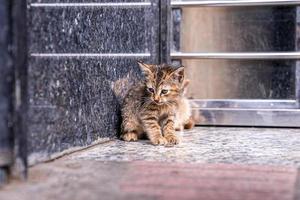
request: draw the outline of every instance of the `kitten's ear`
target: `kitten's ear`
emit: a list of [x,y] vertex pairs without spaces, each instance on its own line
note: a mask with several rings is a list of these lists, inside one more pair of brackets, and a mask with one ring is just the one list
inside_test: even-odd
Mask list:
[[180,66],[180,67],[173,71],[171,75],[173,79],[177,80],[180,84],[181,83],[184,81],[184,66]]
[[151,65],[146,64],[141,61],[137,61],[138,64],[143,74],[147,77],[151,74],[152,74],[152,70],[153,66]]

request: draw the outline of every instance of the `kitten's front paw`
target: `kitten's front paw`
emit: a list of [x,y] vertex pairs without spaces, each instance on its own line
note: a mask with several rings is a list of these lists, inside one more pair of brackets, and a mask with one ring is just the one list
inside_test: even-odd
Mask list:
[[133,141],[137,141],[138,139],[137,134],[133,132],[128,132],[124,134],[121,136],[121,140],[122,139],[125,141],[129,141],[127,142]]
[[153,138],[150,140],[153,145],[163,145],[167,144],[167,141],[163,136],[159,135],[161,136],[157,136]]
[[177,136],[174,134],[169,134],[165,136],[165,138],[167,141],[169,145],[174,145],[179,144],[180,140],[179,140],[178,136]]

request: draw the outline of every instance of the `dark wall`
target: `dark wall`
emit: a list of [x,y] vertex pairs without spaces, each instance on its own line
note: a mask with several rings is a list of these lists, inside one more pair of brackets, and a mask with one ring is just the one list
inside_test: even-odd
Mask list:
[[5,181],[6,178],[10,167],[14,166],[13,174],[22,178],[26,173],[26,122],[22,119],[26,118],[27,93],[26,88],[26,74],[27,70],[26,65],[27,56],[26,39],[26,2],[22,1],[0,1],[0,84],[0,183]]
[[13,69],[11,57],[11,52],[9,49],[11,42],[11,15],[10,4],[6,1],[1,1],[0,4],[0,72],[1,70],[0,77],[0,184],[5,179],[5,175],[4,168],[10,165],[12,161],[11,157],[12,153],[12,109],[13,73]]
[[[28,82],[29,100],[29,110],[28,147],[30,155],[30,163],[52,153],[61,151],[70,147],[87,145],[101,137],[113,137],[117,135],[120,122],[119,115],[121,101],[128,88],[141,74],[136,63],[137,59],[156,62],[156,55],[158,51],[158,6],[155,2],[148,6],[119,7],[115,6],[111,7],[98,6],[90,7],[77,6],[73,7],[60,6],[60,3],[77,2],[89,3],[85,1],[69,1],[57,0],[56,7],[47,7],[37,3],[45,3],[54,1],[39,1],[33,0],[28,2],[29,56]],[[113,1],[114,3],[121,2],[149,2],[147,1]],[[104,3],[107,1],[95,0],[89,2]],[[114,56],[108,56],[109,53],[118,54]],[[130,55],[120,55],[125,53]]]

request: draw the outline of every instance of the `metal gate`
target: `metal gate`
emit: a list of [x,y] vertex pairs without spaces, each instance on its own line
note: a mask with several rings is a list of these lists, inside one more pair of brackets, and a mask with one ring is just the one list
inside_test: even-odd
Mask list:
[[[0,65],[1,70],[0,79],[0,183],[4,179],[8,168],[15,164],[21,174],[26,175],[27,157],[37,159],[32,162],[50,158],[52,154],[60,152],[71,147],[89,145],[100,137],[114,137],[118,131],[119,121],[119,102],[121,94],[134,77],[139,77],[139,72],[135,59],[144,59],[149,62],[190,61],[204,61],[209,60],[217,63],[203,67],[203,63],[186,65],[188,70],[191,65],[197,69],[202,67],[202,72],[211,69],[221,77],[225,74],[221,69],[228,68],[244,70],[237,61],[245,62],[246,68],[253,69],[249,80],[255,83],[272,78],[268,87],[272,89],[272,93],[266,89],[253,92],[250,88],[255,84],[244,84],[242,80],[237,81],[236,87],[243,86],[232,96],[210,96],[215,98],[201,98],[196,95],[192,102],[198,125],[264,126],[285,127],[300,127],[300,81],[299,22],[299,9],[300,1],[275,0],[211,1],[174,1],[166,0],[132,1],[127,0],[83,3],[79,0],[72,3],[65,1],[54,3],[29,0],[27,1],[13,1],[0,3],[0,26],[8,29],[0,29]],[[271,16],[273,25],[258,31],[256,35],[261,36],[265,33],[276,32],[269,41],[272,48],[255,48],[255,45],[245,46],[253,48],[233,51],[225,48],[221,51],[212,48],[199,51],[182,48],[180,31],[185,29],[190,32],[181,21],[189,18],[183,14],[185,8],[233,8],[236,16],[228,15],[226,19],[248,20],[247,29],[249,33],[256,24],[240,13],[253,11],[252,7],[259,8],[258,18],[263,20]],[[233,21],[230,28],[240,30],[240,21]],[[196,76],[195,83],[200,82],[205,83],[198,73],[188,72]],[[218,36],[223,34],[221,27],[214,35]],[[26,19],[28,19],[29,31],[25,32]],[[202,15],[202,21],[209,21],[207,15]],[[239,91],[246,95],[241,98],[231,98],[238,97]],[[254,73],[261,71],[265,72],[264,77]],[[233,45],[226,40],[218,44]],[[205,26],[201,33],[209,33]],[[26,48],[27,36],[29,41],[29,49]],[[28,70],[26,63],[27,55],[29,59]],[[272,6],[277,8],[263,12]],[[218,87],[206,91],[218,91]],[[260,98],[260,93],[268,97]],[[193,85],[196,89],[202,85]],[[207,40],[199,38],[198,42]],[[188,33],[185,38],[191,39]],[[244,34],[238,34],[233,37],[238,37]],[[211,19],[217,19],[213,14]],[[252,13],[254,21],[256,15]],[[245,71],[245,78],[249,71]],[[259,65],[253,67],[253,63]],[[235,40],[230,41],[235,44]]]
[[1,72],[0,77],[0,185],[7,180],[8,174],[10,167],[15,166],[14,175],[22,177],[26,176],[26,169],[27,165],[26,154],[26,124],[23,119],[26,119],[26,107],[27,103],[26,92],[26,74],[27,70],[26,59],[27,50],[26,45],[26,1],[0,1],[0,68]]
[[[229,80],[233,82],[237,79],[236,75],[243,70],[245,75],[234,85],[239,93],[246,94],[240,98],[241,94],[224,94],[225,98],[217,94],[211,95],[207,98],[199,95],[191,100],[195,117],[199,125],[259,126],[290,127],[300,127],[300,68],[298,59],[300,59],[299,44],[299,9],[300,1],[294,1],[282,0],[278,1],[264,0],[242,0],[234,1],[228,0],[204,1],[178,1],[174,0],[166,2],[167,11],[164,23],[168,26],[168,37],[165,42],[168,47],[167,60],[192,63],[199,62],[199,65],[195,64],[194,71],[201,67],[205,75],[205,70],[212,70],[218,79],[222,79],[222,72],[223,64],[236,73],[228,73],[227,78],[228,87],[222,85],[222,80],[218,87],[207,88],[207,92],[221,88],[226,91],[233,85]],[[183,23],[189,23],[189,10],[193,10],[193,15],[190,19],[197,20],[195,16],[199,17],[199,24],[195,23],[189,26]],[[216,40],[220,38],[219,46],[212,42],[205,42],[205,37],[212,37]],[[189,48],[197,43],[196,39],[208,44],[206,48],[197,46],[193,48]],[[200,81],[201,74],[191,72],[195,82]],[[264,83],[268,82],[269,87],[261,86],[260,82]],[[224,20],[228,20],[226,25],[218,22]],[[201,87],[201,83],[195,84],[193,88]],[[228,37],[219,35],[226,35],[226,31],[232,34]],[[195,14],[200,12],[205,13],[200,16]],[[269,38],[263,34],[273,34]],[[218,26],[211,25],[211,23],[219,23]],[[252,87],[258,89],[251,92]],[[216,36],[206,36],[212,33]],[[245,33],[242,28],[249,30]],[[219,19],[217,11],[221,13]],[[195,30],[198,26],[203,28]],[[207,22],[206,26],[200,25]],[[257,32],[256,37],[252,32]],[[190,42],[190,46],[184,47]],[[262,73],[264,71],[264,76],[260,77]],[[208,65],[202,67],[203,63]],[[260,39],[260,43],[255,41]],[[221,41],[222,36],[225,40]],[[240,44],[244,42],[244,46]]]

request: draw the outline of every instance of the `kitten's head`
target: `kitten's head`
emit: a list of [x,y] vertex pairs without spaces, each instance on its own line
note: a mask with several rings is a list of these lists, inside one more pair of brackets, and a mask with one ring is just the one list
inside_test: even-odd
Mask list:
[[180,95],[181,90],[184,79],[184,68],[183,66],[175,68],[166,64],[156,65],[146,64],[142,62],[138,61],[138,63],[145,78],[145,95],[147,99],[154,103],[159,105],[163,104],[167,104],[167,103],[176,101]]

